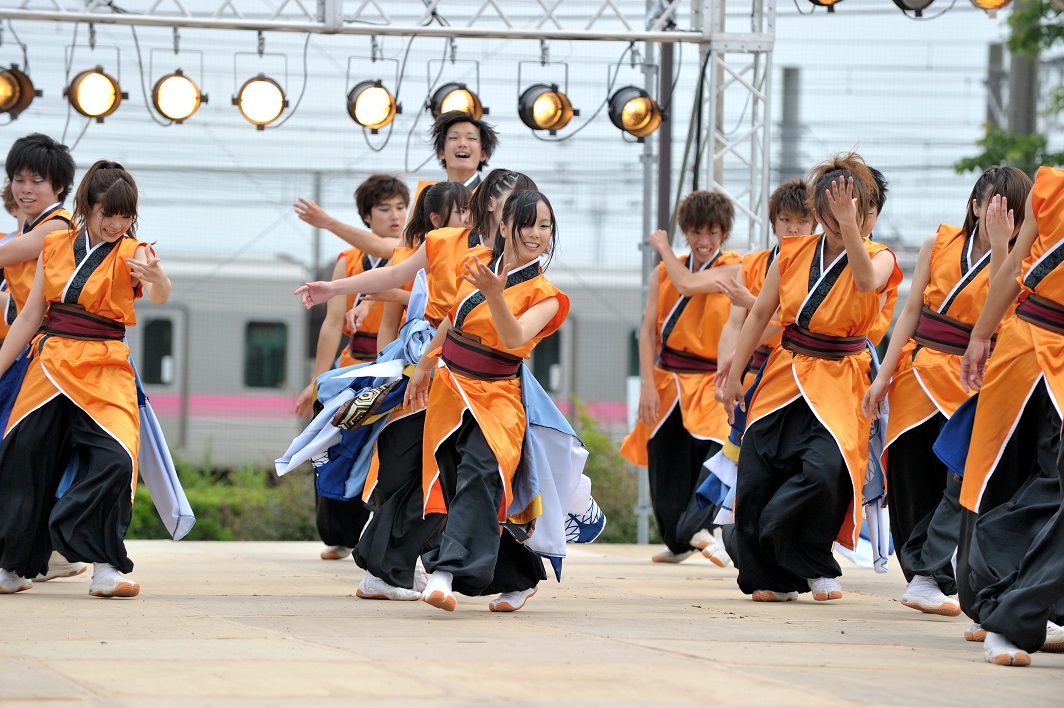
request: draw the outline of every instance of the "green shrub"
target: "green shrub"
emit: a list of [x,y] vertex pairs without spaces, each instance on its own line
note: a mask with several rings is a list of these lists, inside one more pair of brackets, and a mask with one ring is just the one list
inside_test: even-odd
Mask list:
[[[315,502],[312,477],[300,470],[278,480],[269,470],[247,466],[227,473],[204,471],[182,462],[177,462],[178,472],[190,504],[196,516],[196,523],[186,538],[190,540],[312,540],[317,538],[314,517]],[[128,538],[169,538],[168,534],[159,518],[147,489],[141,483],[138,487]]]

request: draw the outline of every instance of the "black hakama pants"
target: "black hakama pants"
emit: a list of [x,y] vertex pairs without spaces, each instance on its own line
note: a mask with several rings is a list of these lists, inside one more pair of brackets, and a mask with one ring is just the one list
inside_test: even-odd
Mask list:
[[[959,527],[959,514],[944,497],[952,473],[935,455],[932,448],[947,419],[939,412],[931,418],[899,435],[889,448],[887,458],[887,481],[890,527],[900,566],[908,582],[916,575],[933,577],[942,592],[948,595],[956,594],[956,586],[952,566],[952,557],[957,545],[956,539]],[[931,528],[933,518],[942,508],[937,527]]]
[[447,515],[434,513],[424,518],[424,499],[422,477],[422,446],[425,412],[421,411],[387,425],[378,440],[379,478],[371,498],[376,509],[353,554],[355,563],[392,586],[413,589],[414,571],[417,559],[443,527]]
[[466,595],[473,596],[531,589],[546,577],[542,560],[514,539],[510,533],[501,531],[497,510],[503,502],[504,490],[497,460],[474,417],[466,410],[457,430],[440,445],[436,452],[442,488],[447,507],[446,521],[435,546],[422,555],[427,572],[444,571],[453,574],[453,591]]
[[[1030,545],[1045,519],[1037,509],[1032,509],[1031,522],[1040,524],[1033,528],[1016,524],[1024,515],[1023,507],[1045,498],[1039,495],[1039,487],[1028,489],[1037,478],[1052,479],[1057,476],[1057,455],[1060,439],[1061,421],[1044,381],[1040,381],[1030,397],[992,475],[986,483],[978,514],[962,508],[957,557],[957,577],[958,595],[962,610],[977,623],[982,613],[977,609],[986,600],[978,598],[984,584],[1009,575]],[[1017,503],[1008,513],[989,513],[1015,499]],[[973,551],[977,556],[978,567],[972,566]],[[1003,545],[1007,537],[1010,545]]]
[[735,510],[735,544],[739,561],[738,585],[746,595],[759,590],[809,592],[808,579],[841,576],[841,569],[833,555],[832,548],[853,498],[852,482],[840,449],[828,430],[816,417],[805,400],[800,398],[750,425],[743,438],[738,465]]
[[[56,550],[71,562],[108,563],[124,574],[134,567],[126,552],[124,540],[132,515],[132,461],[128,452],[84,411],[63,395],[58,395],[28,415],[8,432],[0,446],[0,568],[31,578],[46,572],[51,551]],[[76,455],[77,473],[60,499],[55,498],[71,457]]]
[[357,547],[360,536],[370,516],[370,512],[359,498],[343,501],[318,495],[315,489],[315,521],[319,537],[326,546],[337,546],[349,548]]
[[695,492],[708,475],[702,463],[722,448],[719,443],[694,437],[684,427],[679,403],[677,403],[657,431],[648,441],[648,479],[653,511],[662,540],[672,553],[680,554],[691,550],[690,540],[699,530],[715,528],[712,522],[717,510],[712,507],[700,509],[695,498]]

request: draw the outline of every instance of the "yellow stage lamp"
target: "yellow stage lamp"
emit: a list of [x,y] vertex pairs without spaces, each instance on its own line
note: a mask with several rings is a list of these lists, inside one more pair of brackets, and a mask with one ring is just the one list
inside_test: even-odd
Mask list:
[[638,138],[646,137],[658,129],[663,119],[663,115],[659,105],[649,95],[645,90],[634,86],[627,86],[616,91],[610,98],[608,104],[608,112],[611,122],[620,129]]
[[8,113],[12,119],[17,118],[19,114],[27,108],[36,96],[40,96],[41,92],[35,89],[32,82],[26,73],[19,69],[17,65],[13,64],[7,69],[0,69],[0,114]]
[[535,84],[524,90],[519,99],[518,113],[523,123],[533,130],[548,130],[552,136],[559,130],[565,127],[575,115],[579,115],[578,111],[573,109],[571,102],[565,94],[559,90],[557,85]]
[[443,113],[454,111],[459,111],[469,114],[477,121],[490,111],[482,105],[477,94],[469,89],[465,84],[457,83],[447,83],[435,91],[430,101],[430,109],[434,118],[438,118]]
[[164,117],[176,123],[181,123],[195,113],[203,102],[207,100],[207,96],[202,96],[196,84],[182,73],[181,69],[177,69],[174,73],[162,77],[154,85],[152,95],[153,104],[156,110]]
[[357,124],[369,129],[373,133],[390,124],[401,110],[392,94],[383,87],[380,80],[360,82],[354,86],[347,96],[347,109],[350,116]]
[[971,0],[974,6],[987,12],[992,13],[1005,7],[1010,4],[1011,0]]
[[232,103],[238,107],[241,113],[247,120],[255,125],[257,130],[264,130],[265,126],[277,120],[288,105],[284,92],[277,82],[263,74],[259,74],[245,82],[236,95],[232,99]]
[[827,8],[827,12],[831,13],[835,13],[835,5],[843,0],[810,0],[811,3],[818,6],[822,6]]
[[117,81],[112,77],[104,72],[102,67],[98,66],[94,69],[84,71],[75,76],[69,87],[64,91],[74,110],[87,117],[94,118],[101,123],[103,118],[113,113],[128,94],[122,92]]

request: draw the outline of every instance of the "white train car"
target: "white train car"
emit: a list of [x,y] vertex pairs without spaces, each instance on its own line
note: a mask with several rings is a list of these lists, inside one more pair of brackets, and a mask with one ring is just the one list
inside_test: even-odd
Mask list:
[[130,330],[129,344],[147,392],[173,451],[193,464],[208,462],[215,467],[237,467],[248,462],[267,465],[281,453],[301,426],[292,409],[307,376],[307,313],[291,292],[308,278],[307,268],[286,258],[242,257],[235,259],[172,254],[163,263],[174,285],[169,302],[157,306],[145,298],[138,303],[138,325]]

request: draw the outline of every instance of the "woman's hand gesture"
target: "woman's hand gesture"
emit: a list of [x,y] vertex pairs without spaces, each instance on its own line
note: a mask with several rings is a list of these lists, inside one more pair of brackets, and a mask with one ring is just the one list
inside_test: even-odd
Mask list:
[[416,410],[423,408],[427,405],[429,391],[431,380],[431,373],[430,369],[419,362],[410,376],[404,398],[404,407],[409,409]]
[[991,199],[986,211],[984,229],[993,251],[1007,252],[1009,242],[1015,232],[1015,219],[1014,210],[1008,208],[1007,198],[1002,195],[995,195]]
[[872,383],[865,395],[863,399],[861,407],[863,415],[874,420],[880,420],[883,416],[887,414],[886,398],[889,382],[889,378],[878,374],[876,378]]
[[738,371],[734,371],[729,373],[725,387],[723,402],[728,418],[729,424],[734,424],[735,420],[735,409],[736,407],[745,412],[746,408],[745,396],[742,387],[742,372]]
[[142,262],[133,258],[126,258],[127,264],[130,268],[132,276],[141,282],[156,285],[160,285],[169,280],[159,263],[160,259],[149,254],[147,262]]
[[331,281],[316,281],[307,283],[294,291],[295,295],[301,296],[302,302],[305,308],[309,309],[314,306],[326,302],[332,298],[334,294]]
[[990,351],[990,341],[986,339],[978,339],[973,337],[970,341],[966,351],[961,361],[960,378],[962,387],[966,392],[977,391],[981,388],[985,374],[985,367]]
[[501,296],[507,280],[507,275],[511,265],[505,262],[500,275],[496,275],[480,261],[471,259],[464,264],[466,273],[460,274],[462,278],[475,286],[486,297]]
[[826,194],[832,214],[840,225],[844,223],[857,223],[857,200],[854,195],[853,184],[853,177],[832,180],[830,187],[826,190]]

